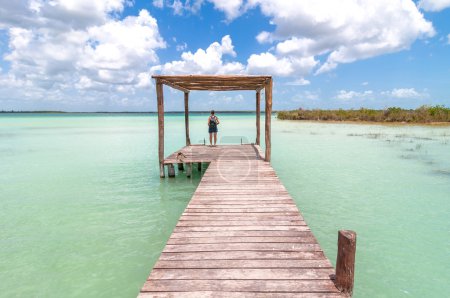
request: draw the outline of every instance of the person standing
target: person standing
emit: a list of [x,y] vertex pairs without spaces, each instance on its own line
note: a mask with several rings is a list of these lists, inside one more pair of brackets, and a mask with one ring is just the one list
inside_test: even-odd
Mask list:
[[218,118],[215,114],[214,110],[212,110],[210,115],[208,119],[208,128],[210,144],[212,147],[213,145],[212,141],[214,136],[214,146],[216,146],[217,139],[217,135],[218,129],[217,127],[219,123],[220,123]]

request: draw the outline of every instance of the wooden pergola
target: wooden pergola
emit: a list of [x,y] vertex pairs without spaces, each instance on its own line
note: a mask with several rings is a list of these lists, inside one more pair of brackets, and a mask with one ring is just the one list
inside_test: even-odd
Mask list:
[[272,102],[272,90],[273,82],[271,76],[254,76],[232,75],[178,75],[174,76],[168,75],[156,75],[152,76],[156,81],[157,104],[158,112],[158,124],[159,128],[158,133],[159,148],[158,146],[160,169],[160,176],[164,178],[164,105],[163,84],[180,91],[184,92],[185,119],[186,147],[191,145],[189,133],[189,94],[191,90],[200,91],[247,91],[252,90],[256,91],[256,145],[260,145],[260,100],[261,90],[265,89],[265,161],[270,161],[271,155],[271,124]]

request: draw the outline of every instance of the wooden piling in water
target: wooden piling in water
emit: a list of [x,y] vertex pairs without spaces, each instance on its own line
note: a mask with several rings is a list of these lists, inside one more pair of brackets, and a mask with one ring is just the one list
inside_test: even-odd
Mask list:
[[183,171],[184,169],[184,165],[185,164],[181,163],[176,164],[178,165],[178,169],[179,171]]
[[192,173],[192,163],[186,163],[186,175],[187,177],[191,177]]
[[173,164],[169,164],[167,165],[168,169],[168,176],[171,177],[175,177],[175,169]]
[[338,233],[338,248],[336,266],[336,274],[335,283],[337,288],[341,291],[351,296],[353,292],[354,280],[355,261],[356,247],[356,234],[354,231],[344,230],[340,230]]

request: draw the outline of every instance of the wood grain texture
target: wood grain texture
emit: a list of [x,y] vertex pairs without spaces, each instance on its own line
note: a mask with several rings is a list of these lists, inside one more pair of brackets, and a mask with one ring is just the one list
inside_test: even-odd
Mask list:
[[[256,145],[231,145],[212,147],[191,145],[185,147],[164,159],[164,164],[185,163],[188,171],[192,172],[192,163],[205,162],[209,164],[196,191],[180,218],[156,264],[140,292],[140,297],[339,297],[343,295],[336,287],[332,278],[334,270],[286,189],[281,183],[271,165],[263,160],[260,147]],[[183,153],[183,161],[176,160],[179,151]],[[270,157],[270,151],[265,154]]]

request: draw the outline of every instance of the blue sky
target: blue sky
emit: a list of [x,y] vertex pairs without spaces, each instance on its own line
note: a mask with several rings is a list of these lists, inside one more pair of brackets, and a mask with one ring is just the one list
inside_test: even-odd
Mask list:
[[[134,0],[24,0],[12,1],[0,0],[0,110],[122,111],[154,111],[156,107],[153,74],[266,74],[274,76],[274,109],[315,108],[382,108],[393,106],[413,108],[423,105],[450,105],[450,0],[345,0],[341,1],[327,0],[306,1],[294,0]],[[254,92],[191,92],[191,110],[254,110]],[[166,110],[182,110],[182,97],[180,92],[165,88]]]

